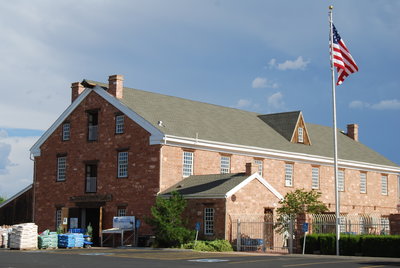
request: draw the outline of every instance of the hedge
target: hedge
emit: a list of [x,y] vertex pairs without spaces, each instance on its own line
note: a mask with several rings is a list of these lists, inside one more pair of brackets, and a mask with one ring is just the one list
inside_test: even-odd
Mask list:
[[181,248],[188,249],[192,249],[198,251],[220,252],[233,251],[233,249],[230,243],[226,240],[222,240],[204,241],[199,240],[196,243],[192,242],[185,244],[182,245]]
[[[340,251],[340,255],[353,256],[357,255],[360,256],[387,257],[400,257],[400,235],[352,235],[342,234],[339,243]],[[311,234],[307,235],[305,253],[310,254],[334,255],[336,252],[336,234]],[[303,244],[303,237],[301,240],[301,247]]]

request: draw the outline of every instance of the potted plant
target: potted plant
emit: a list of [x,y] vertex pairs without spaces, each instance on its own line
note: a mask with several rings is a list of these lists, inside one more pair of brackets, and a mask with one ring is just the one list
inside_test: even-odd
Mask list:
[[91,224],[90,222],[86,229],[86,235],[85,239],[88,241],[91,241],[93,229],[91,225]]

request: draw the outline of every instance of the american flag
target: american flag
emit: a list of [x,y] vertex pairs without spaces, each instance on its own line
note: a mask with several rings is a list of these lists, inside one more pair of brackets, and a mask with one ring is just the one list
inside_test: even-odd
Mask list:
[[343,40],[338,33],[334,25],[332,23],[333,29],[333,61],[334,65],[337,69],[338,75],[337,85],[340,85],[345,79],[349,75],[358,71],[358,67],[350,53]]

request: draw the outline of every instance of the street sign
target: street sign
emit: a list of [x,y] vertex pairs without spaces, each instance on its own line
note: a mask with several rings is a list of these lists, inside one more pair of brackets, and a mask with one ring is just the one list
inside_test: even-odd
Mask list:
[[308,232],[309,224],[305,222],[304,224],[303,222],[302,228],[303,233],[304,232]]
[[139,229],[141,224],[141,221],[138,219],[137,218],[135,225],[136,229]]
[[195,230],[198,231],[200,231],[201,225],[201,223],[200,222],[196,222],[195,226]]

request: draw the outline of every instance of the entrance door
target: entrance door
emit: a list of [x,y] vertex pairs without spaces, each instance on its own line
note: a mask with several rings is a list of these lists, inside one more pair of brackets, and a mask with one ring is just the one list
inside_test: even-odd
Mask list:
[[99,240],[99,236],[100,232],[99,231],[100,213],[100,209],[98,208],[85,208],[85,226],[87,227],[89,224],[90,223],[93,229],[92,239],[94,244],[98,245],[100,241]]
[[274,226],[273,217],[273,209],[265,208],[264,211],[264,237],[265,245],[268,249],[269,248],[273,249],[274,245],[274,231],[273,224]]

